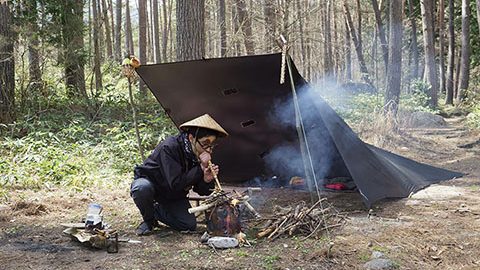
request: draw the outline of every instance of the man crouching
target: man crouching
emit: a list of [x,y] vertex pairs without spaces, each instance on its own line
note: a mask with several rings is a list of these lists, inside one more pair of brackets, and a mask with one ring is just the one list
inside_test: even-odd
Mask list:
[[212,118],[206,114],[180,125],[181,134],[169,137],[157,146],[149,157],[142,164],[135,167],[133,180],[130,193],[144,220],[136,230],[136,235],[147,235],[152,233],[154,227],[158,227],[158,220],[178,231],[194,231],[196,227],[196,219],[194,214],[189,214],[188,210],[191,206],[186,196],[191,188],[200,195],[209,195],[214,187],[214,173],[218,174],[220,168],[216,165],[212,165],[213,173],[208,166],[216,140],[220,137],[225,137],[229,134]]

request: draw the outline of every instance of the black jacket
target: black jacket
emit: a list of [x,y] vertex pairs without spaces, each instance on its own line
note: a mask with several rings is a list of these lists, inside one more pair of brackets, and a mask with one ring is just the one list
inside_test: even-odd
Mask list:
[[155,197],[157,201],[162,202],[171,201],[185,198],[191,188],[200,195],[209,195],[214,187],[214,183],[205,183],[203,179],[203,172],[198,162],[192,158],[192,154],[186,153],[185,143],[182,139],[182,135],[169,137],[157,146],[149,157],[145,160],[143,164],[135,167],[134,174],[135,179],[140,178],[145,178],[153,183],[156,191]]

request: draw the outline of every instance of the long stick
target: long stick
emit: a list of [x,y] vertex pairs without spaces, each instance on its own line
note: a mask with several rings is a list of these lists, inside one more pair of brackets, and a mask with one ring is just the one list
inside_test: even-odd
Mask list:
[[219,190],[222,190],[222,187],[221,186],[217,175],[213,169],[213,165],[211,161],[209,159],[208,164],[209,168],[213,175],[217,186]]
[[129,77],[128,79],[129,97],[132,110],[133,120],[137,139],[138,147],[142,160],[145,160],[144,151],[143,153],[142,143],[138,126],[136,112],[134,103],[132,89],[131,84],[131,80]]

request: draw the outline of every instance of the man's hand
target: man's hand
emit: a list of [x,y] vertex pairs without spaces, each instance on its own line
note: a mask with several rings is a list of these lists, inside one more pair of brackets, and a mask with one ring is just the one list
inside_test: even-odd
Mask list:
[[202,153],[199,156],[199,157],[201,164],[203,170],[205,170],[205,168],[208,168],[208,163],[211,159],[211,155],[207,152],[206,151]]
[[219,171],[219,169],[218,165],[216,165],[212,164],[213,173],[212,170],[207,166],[207,167],[203,169],[203,167],[202,167],[204,174],[204,181],[207,183],[209,183],[214,180],[214,175],[218,175]]

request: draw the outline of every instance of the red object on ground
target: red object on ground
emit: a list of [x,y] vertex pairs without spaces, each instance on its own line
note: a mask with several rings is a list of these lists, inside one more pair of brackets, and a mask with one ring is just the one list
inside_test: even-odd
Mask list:
[[342,183],[333,183],[331,184],[326,184],[325,187],[329,189],[338,190],[344,190],[348,189],[346,185]]

